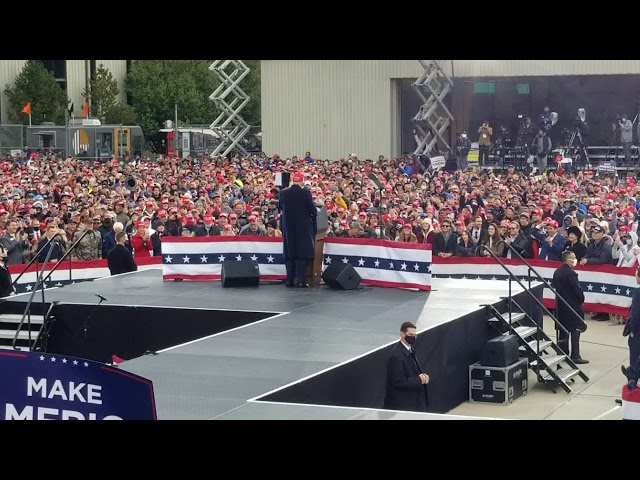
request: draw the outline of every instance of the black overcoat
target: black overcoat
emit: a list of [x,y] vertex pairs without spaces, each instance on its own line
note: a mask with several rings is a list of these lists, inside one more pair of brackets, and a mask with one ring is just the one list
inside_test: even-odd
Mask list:
[[278,209],[281,213],[281,228],[283,239],[283,251],[285,258],[313,259],[315,249],[314,245],[317,228],[316,220],[317,211],[310,192],[297,185],[293,185],[280,192]]
[[385,409],[405,411],[426,412],[428,409],[428,396],[427,387],[421,383],[419,376],[421,372],[416,365],[409,352],[402,342],[398,342],[393,348],[387,362],[386,383],[386,388],[384,404]]
[[561,324],[569,331],[573,331],[584,328],[584,319],[583,304],[585,300],[584,293],[578,280],[578,275],[568,264],[564,263],[554,272],[553,281],[553,285],[557,293],[566,300],[569,305],[578,313],[579,318],[569,309],[565,303],[556,298],[556,315]]

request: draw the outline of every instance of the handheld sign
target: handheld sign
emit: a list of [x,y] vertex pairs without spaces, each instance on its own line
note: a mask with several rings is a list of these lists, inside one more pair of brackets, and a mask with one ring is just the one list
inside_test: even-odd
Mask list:
[[444,156],[434,156],[436,157],[431,157],[430,162],[431,160],[431,166],[434,171],[445,167],[446,163],[446,160]]
[[614,162],[604,162],[599,165],[598,166],[598,172],[600,175],[615,174],[616,172],[616,163]]
[[0,351],[0,419],[5,420],[157,420],[152,381],[144,378],[98,362],[65,356],[34,352],[10,351]]

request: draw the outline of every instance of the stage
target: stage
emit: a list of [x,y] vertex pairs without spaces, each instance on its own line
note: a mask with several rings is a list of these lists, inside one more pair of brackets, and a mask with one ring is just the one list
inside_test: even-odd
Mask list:
[[[120,368],[153,380],[159,419],[464,419],[472,417],[441,415],[467,400],[467,365],[478,360],[482,344],[496,334],[487,324],[487,304],[496,305],[500,311],[506,311],[507,281],[433,279],[431,293],[365,286],[355,291],[336,291],[324,286],[308,289],[290,289],[270,281],[253,288],[223,289],[220,282],[163,282],[160,268],[46,290],[45,303],[60,302],[53,309],[56,319],[47,351],[107,361],[113,353],[126,360]],[[414,321],[419,333],[415,348],[426,363],[431,378],[430,393],[433,414],[381,411],[384,388],[385,361],[390,347],[397,342],[401,322]],[[4,313],[21,311],[30,296],[25,294],[8,299],[3,304]],[[514,297],[527,309],[531,299],[514,283]],[[96,292],[107,298],[87,322],[87,317],[98,301]],[[535,287],[536,296],[542,299],[542,287]]]

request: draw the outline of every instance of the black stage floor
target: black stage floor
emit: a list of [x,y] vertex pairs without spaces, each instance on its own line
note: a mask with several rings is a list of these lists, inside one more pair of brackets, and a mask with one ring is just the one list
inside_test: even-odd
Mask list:
[[[56,301],[74,304],[94,305],[99,292],[109,300],[102,305],[263,312],[270,314],[262,320],[162,350],[158,354],[139,357],[120,364],[122,369],[150,378],[154,384],[159,419],[306,419],[459,418],[448,415],[402,413],[381,410],[269,402],[260,399],[292,385],[358,359],[398,341],[399,326],[404,321],[414,321],[420,332],[480,310],[482,305],[497,303],[507,294],[506,282],[434,279],[431,293],[384,288],[367,287],[354,291],[336,291],[323,286],[306,290],[285,288],[282,284],[268,284],[246,289],[224,289],[219,282],[163,282],[160,268],[46,290],[46,302]],[[7,301],[23,303],[28,300],[28,295],[19,295]],[[174,322],[182,321],[178,309]]]

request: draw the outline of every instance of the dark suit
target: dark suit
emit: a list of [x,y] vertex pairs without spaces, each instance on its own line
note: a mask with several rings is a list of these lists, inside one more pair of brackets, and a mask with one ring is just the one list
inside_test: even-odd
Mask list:
[[117,244],[109,253],[107,259],[111,275],[115,275],[130,272],[137,271],[137,266],[130,251],[125,247],[119,244]]
[[418,366],[419,362],[416,358],[415,362],[409,351],[402,342],[398,342],[392,349],[387,362],[386,383],[386,388],[384,404],[384,409],[408,411],[425,412],[428,410],[428,397],[427,386],[422,384],[419,376],[422,371]]
[[0,241],[3,245],[7,251],[7,256],[5,260],[6,265],[24,264],[23,251],[28,248],[28,244],[23,240],[19,241],[11,237],[9,233],[5,233],[1,238],[0,236]]
[[38,243],[38,250],[40,253],[38,257],[38,261],[43,262],[46,260],[49,250],[53,249],[49,258],[49,261],[55,260],[59,260],[63,257],[64,252],[59,242],[55,240],[49,241],[49,239],[44,235]]
[[6,266],[3,263],[0,267],[0,297],[5,297],[10,295],[15,292],[14,288],[12,284],[12,278]]
[[283,251],[287,273],[286,285],[293,285],[296,276],[298,283],[305,283],[306,269],[308,261],[313,259],[315,255],[315,237],[317,229],[316,219],[317,215],[317,210],[313,201],[310,191],[302,188],[295,184],[280,192],[278,209],[281,213],[281,228],[283,239]]
[[[582,305],[585,299],[584,294],[578,280],[578,275],[568,264],[564,263],[554,272],[553,281],[553,285],[558,295],[562,297],[580,317],[579,318],[569,309],[565,303],[556,298],[556,307],[557,317],[559,321],[568,331],[569,335],[561,330],[559,332],[559,340],[558,345],[564,351],[573,359],[581,359],[579,351],[579,341],[580,333],[586,329],[586,324],[583,319],[584,314]],[[569,353],[569,336],[571,341],[571,350]]]
[[[640,376],[640,288],[636,288],[633,293],[629,317],[623,331],[623,336],[628,336],[628,340],[630,361],[630,366],[628,374],[629,380],[633,379],[637,381]],[[633,337],[631,337],[630,333],[633,333]]]
[[445,253],[451,253],[455,255],[456,250],[457,246],[458,235],[452,232],[447,242],[445,244],[444,236],[442,232],[435,234],[433,241],[433,255],[437,256],[440,252]]
[[[486,233],[486,229],[482,228],[478,231],[474,228],[469,231],[472,239],[476,245],[481,245],[482,241],[485,237],[487,232]],[[478,233],[478,238],[476,242],[475,234]]]

